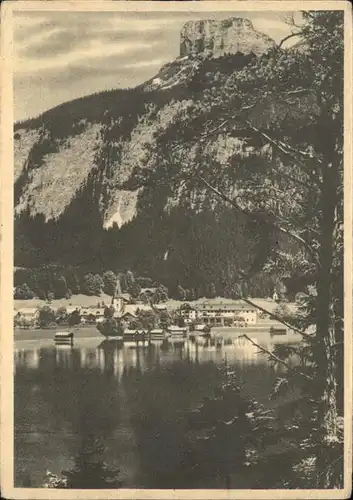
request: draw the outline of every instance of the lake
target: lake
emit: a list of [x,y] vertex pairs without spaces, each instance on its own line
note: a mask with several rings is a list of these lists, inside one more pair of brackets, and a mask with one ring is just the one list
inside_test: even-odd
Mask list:
[[[165,349],[156,343],[148,348],[128,346],[119,349],[114,342],[102,342],[102,338],[77,338],[73,347],[54,345],[51,339],[15,341],[15,486],[41,487],[46,470],[56,473],[71,467],[83,441],[88,435],[97,437],[106,447],[104,459],[109,465],[120,469],[124,488],[154,488],[181,487],[178,478],[173,485],[171,471],[177,470],[183,458],[183,438],[187,431],[183,412],[197,408],[206,396],[212,396],[220,380],[219,368],[226,362],[234,369],[244,395],[254,398],[268,408],[275,404],[268,397],[279,369],[269,365],[266,357],[247,341],[243,340],[221,349],[198,347],[190,342],[181,347],[171,345]],[[257,342],[269,348],[276,342],[296,341],[295,338],[272,338],[266,333],[254,333]],[[225,487],[215,482],[210,481],[210,487]],[[183,487],[207,487],[203,485],[189,484]]]

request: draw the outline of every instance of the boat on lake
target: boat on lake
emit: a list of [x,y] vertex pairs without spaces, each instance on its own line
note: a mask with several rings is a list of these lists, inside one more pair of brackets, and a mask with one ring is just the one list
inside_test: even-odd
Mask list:
[[58,331],[60,332],[56,332],[54,336],[54,340],[55,344],[68,345],[73,345],[74,337],[74,336],[73,332],[65,331]]
[[271,337],[277,335],[285,335],[287,334],[287,330],[285,327],[279,326],[272,326],[270,329],[270,333]]

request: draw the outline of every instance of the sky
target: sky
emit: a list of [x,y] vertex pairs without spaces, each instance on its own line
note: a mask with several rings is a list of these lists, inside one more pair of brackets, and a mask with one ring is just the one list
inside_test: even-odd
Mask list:
[[37,116],[42,112],[59,104],[97,91],[136,86],[154,76],[164,64],[175,59],[179,54],[180,31],[184,23],[190,20],[207,19],[226,19],[230,17],[242,17],[252,20],[255,29],[266,34],[278,42],[292,31],[285,21],[285,16],[289,13],[273,12],[166,12],[94,12],[24,11],[14,13],[14,109],[15,121]]

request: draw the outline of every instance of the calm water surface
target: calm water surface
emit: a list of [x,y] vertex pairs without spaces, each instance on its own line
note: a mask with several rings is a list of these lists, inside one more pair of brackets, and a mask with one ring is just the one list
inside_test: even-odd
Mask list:
[[[73,347],[65,346],[54,347],[52,340],[20,341],[15,344],[15,480],[17,486],[41,487],[46,470],[56,473],[73,466],[73,460],[85,435],[94,435],[103,441],[106,447],[105,461],[120,469],[125,488],[142,487],[148,488],[171,487],[162,483],[170,472],[182,459],[182,437],[186,432],[184,419],[180,417],[183,411],[198,407],[206,395],[211,396],[220,379],[218,367],[226,361],[234,367],[245,396],[251,396],[269,407],[268,396],[277,373],[250,343],[240,341],[234,346],[227,346],[219,350],[187,344],[183,347],[170,346],[166,351],[156,344],[148,348],[126,346],[121,350],[113,343],[102,342],[101,338],[79,338]],[[274,342],[267,333],[256,339],[261,344],[270,347]]]

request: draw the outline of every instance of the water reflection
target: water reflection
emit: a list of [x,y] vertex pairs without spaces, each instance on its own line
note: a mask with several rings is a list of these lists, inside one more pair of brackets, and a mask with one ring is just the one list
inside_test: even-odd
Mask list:
[[15,350],[14,357],[15,361],[15,365],[23,365],[27,367],[27,368],[31,368],[33,369],[38,368],[39,361],[40,355],[40,351],[37,347],[37,349],[30,349],[20,348]]
[[55,473],[72,467],[72,460],[88,435],[97,435],[106,447],[106,460],[110,465],[122,469],[124,487],[166,487],[166,481],[171,481],[171,471],[178,469],[183,458],[186,430],[182,412],[198,407],[205,396],[211,396],[219,382],[219,366],[227,359],[228,364],[233,365],[245,393],[266,405],[271,404],[267,397],[276,375],[266,358],[251,344],[239,340],[233,345],[218,349],[187,342],[184,347],[157,342],[149,346],[120,345],[113,341],[104,341],[100,339],[78,339],[74,346],[56,346],[51,343],[41,347],[38,343],[23,346],[19,341],[15,350],[15,465],[16,485],[21,486],[30,479],[33,486],[41,486],[46,468]]
[[164,365],[176,360],[185,360],[196,362],[214,361],[218,363],[226,358],[242,364],[264,362],[263,357],[257,348],[242,338],[238,340],[232,346],[225,346],[221,349],[214,347],[204,347],[195,343],[187,342],[183,347],[170,344],[168,348],[161,349],[161,345],[156,343],[145,347],[128,346],[120,347],[113,342],[104,344],[101,343],[95,347],[74,347],[63,345],[40,348],[16,348],[14,355],[16,367],[25,367],[29,369],[37,369],[39,365],[54,356],[56,365],[68,370],[73,368],[73,363],[76,356],[80,368],[98,368],[102,371],[114,373],[120,377],[125,367],[137,368],[143,372],[158,363]]

